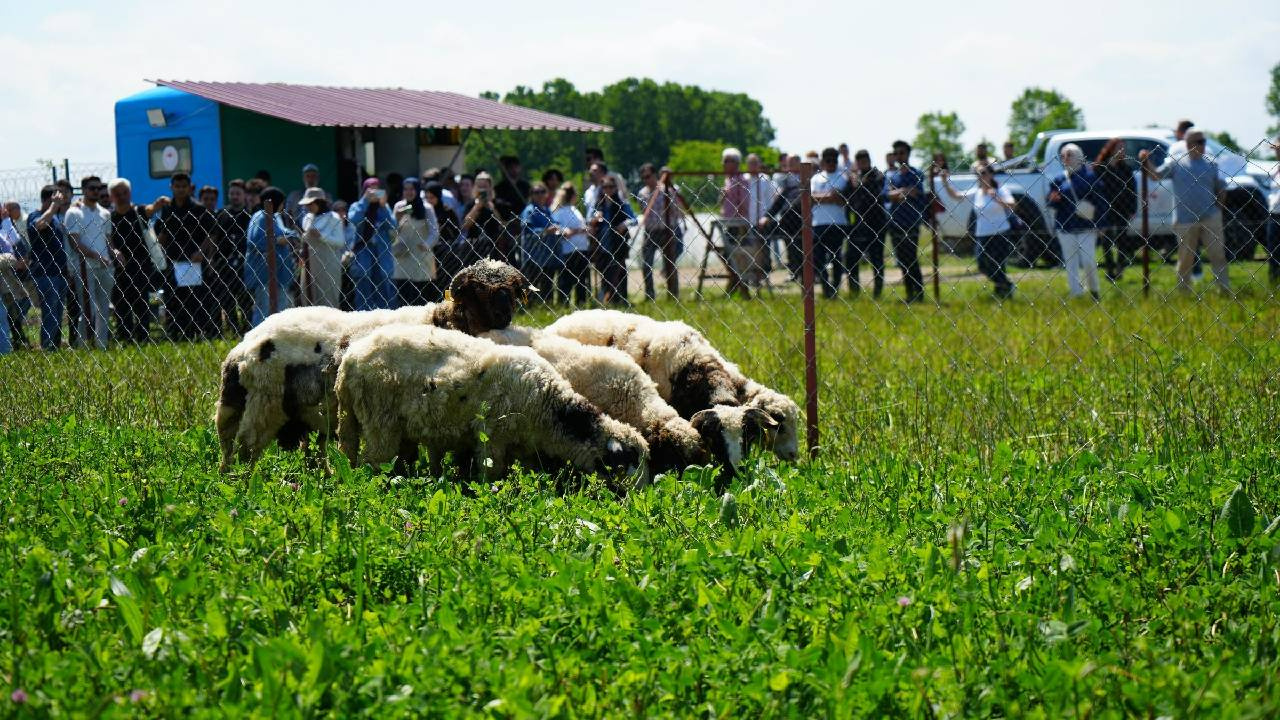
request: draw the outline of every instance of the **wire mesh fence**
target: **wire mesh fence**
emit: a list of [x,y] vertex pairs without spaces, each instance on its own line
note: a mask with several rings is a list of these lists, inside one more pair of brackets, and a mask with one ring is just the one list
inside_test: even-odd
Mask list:
[[[809,406],[812,442],[834,460],[895,437],[918,448],[921,457],[976,446],[992,451],[1005,441],[1071,453],[1103,443],[1226,442],[1243,428],[1274,427],[1280,220],[1277,167],[1254,158],[1271,149],[1261,142],[1248,157],[1193,140],[1183,146],[1155,131],[1116,139],[1079,134],[1048,135],[1030,156],[953,169],[899,146],[884,164],[876,152],[822,153],[811,161],[727,157],[724,167],[676,174],[645,165],[628,183],[600,167],[556,188],[480,178],[472,189],[411,180],[395,188],[371,182],[350,206],[316,189],[285,192],[251,181],[215,191],[175,175],[170,196],[137,205],[128,185],[90,167],[72,189],[47,188],[6,220],[3,348],[15,351],[0,361],[10,399],[5,425],[20,425],[66,417],[187,427],[207,421],[216,395],[219,361],[243,333],[266,316],[293,306],[324,305],[356,311],[440,301],[451,275],[482,256],[516,263],[542,292],[519,322],[538,326],[577,308],[608,305],[691,324],[750,375]],[[71,377],[64,386],[40,382],[52,374]]]

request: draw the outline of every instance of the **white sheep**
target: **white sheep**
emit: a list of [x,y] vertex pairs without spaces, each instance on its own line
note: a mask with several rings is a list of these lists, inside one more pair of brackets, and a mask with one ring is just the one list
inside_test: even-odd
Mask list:
[[656,383],[660,393],[682,417],[691,418],[694,413],[718,405],[737,405],[740,387],[728,371],[725,359],[701,334],[687,324],[676,321],[660,321],[641,315],[612,310],[593,309],[575,312],[560,318],[547,327],[546,331],[590,345],[615,347],[629,355]]
[[336,423],[332,391],[336,369],[335,356],[344,340],[356,339],[379,327],[392,324],[432,324],[473,334],[508,325],[516,307],[531,288],[523,275],[507,264],[484,260],[461,270],[451,283],[452,299],[438,304],[361,312],[346,312],[326,307],[293,308],[270,316],[229,352],[222,366],[222,383],[215,418],[221,449],[221,468],[227,471],[237,444],[242,460],[251,464],[274,439],[284,448],[297,448],[310,432],[319,432],[322,441]]
[[[614,348],[590,346],[533,328],[511,326],[501,330],[493,330],[480,336],[499,344],[529,347],[552,365],[574,390],[612,418],[636,428],[649,444],[651,472],[679,471],[689,465],[705,463],[707,455],[703,439],[688,420],[683,419],[660,395],[653,380],[640,369],[628,355]],[[707,446],[724,440],[718,437],[708,439]]]
[[592,345],[613,346],[625,352],[657,383],[660,394],[684,417],[693,418],[695,413],[711,409],[723,414],[726,406],[756,407],[764,411],[765,416],[749,415],[724,418],[723,425],[729,428],[745,422],[745,437],[762,438],[781,459],[792,460],[798,456],[799,406],[788,397],[747,378],[736,365],[726,360],[700,332],[680,321],[660,321],[641,315],[613,310],[583,310],[564,316],[547,327],[545,331]]
[[437,327],[400,325],[381,328],[350,344],[341,356],[336,387],[339,411],[338,440],[351,462],[384,463],[396,456],[413,460],[421,444],[435,463],[447,452],[465,460],[486,453],[492,462],[486,471],[490,476],[502,475],[515,460],[531,468],[547,470],[564,463],[583,472],[623,471],[632,474],[647,461],[648,446],[636,430],[606,415],[571,388],[548,362],[530,348],[496,345],[488,340]]

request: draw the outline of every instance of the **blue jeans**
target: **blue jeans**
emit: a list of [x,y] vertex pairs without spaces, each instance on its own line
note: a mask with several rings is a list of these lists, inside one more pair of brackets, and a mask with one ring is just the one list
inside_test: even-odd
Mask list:
[[975,254],[979,270],[994,283],[996,296],[1007,297],[1013,293],[1013,284],[1008,277],[1006,271],[1006,263],[1012,252],[1013,246],[1007,235],[1002,234],[987,236],[975,236]]
[[1268,218],[1266,234],[1266,246],[1268,257],[1269,276],[1273,280],[1280,280],[1280,215],[1272,214]]
[[8,310],[4,302],[0,302],[0,355],[7,354],[12,352],[12,347],[9,329],[9,323]]
[[35,277],[33,280],[38,293],[41,317],[40,343],[44,350],[60,350],[62,340],[61,327],[65,304],[68,284],[66,278],[59,276]]
[[[842,257],[843,247],[848,235],[849,227],[845,225],[828,224],[813,226],[813,260],[815,281],[820,284],[824,298],[833,298],[837,295],[839,281],[842,274]],[[831,270],[827,270],[828,262],[832,265]]]
[[394,268],[394,259],[386,242],[374,241],[357,250],[349,271],[354,287],[353,309],[360,311],[391,308],[395,305],[397,294],[391,278]]
[[[250,318],[250,327],[256,327],[272,314],[270,308],[270,293],[268,285],[260,284],[250,288],[253,301],[253,306]],[[276,310],[278,312],[292,308],[292,301],[286,288],[279,288],[277,293]]]

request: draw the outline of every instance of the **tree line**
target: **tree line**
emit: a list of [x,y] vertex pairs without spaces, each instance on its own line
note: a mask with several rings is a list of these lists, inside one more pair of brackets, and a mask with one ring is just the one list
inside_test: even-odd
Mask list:
[[[594,92],[582,92],[566,79],[558,78],[544,83],[540,90],[521,85],[500,96],[495,91],[481,94],[485,98],[564,115],[612,126],[613,133],[575,133],[551,131],[484,131],[468,142],[468,166],[495,168],[497,156],[508,154],[520,155],[525,169],[535,171],[555,166],[565,171],[581,169],[583,152],[588,146],[603,149],[609,168],[630,175],[642,162],[664,162],[681,155],[682,142],[746,148],[768,147],[776,135],[773,126],[764,115],[762,103],[746,94],[712,90],[670,82],[660,83],[648,78],[626,78]],[[719,167],[718,151],[712,167]]]
[[[644,78],[626,78],[596,91],[582,92],[566,79],[558,78],[544,83],[539,90],[521,85],[504,94],[488,91],[482,97],[610,125],[614,133],[575,133],[551,131],[483,131],[468,142],[468,167],[496,167],[496,158],[505,154],[519,154],[527,171],[537,174],[550,166],[573,172],[581,169],[583,151],[589,147],[601,147],[611,168],[630,176],[644,162],[666,163],[677,170],[705,170],[719,167],[719,149],[732,145],[746,152],[760,152],[771,165],[778,154],[771,146],[776,134],[759,101],[744,93],[726,92]],[[1009,139],[1019,154],[1028,152],[1039,132],[1065,128],[1086,129],[1084,113],[1069,97],[1055,89],[1028,87],[1012,101],[1007,126]],[[957,113],[937,110],[920,115],[913,144],[921,162],[941,151],[953,168],[965,168],[973,159],[973,148],[964,148],[961,138],[967,128]],[[1268,113],[1278,122],[1268,131],[1272,138],[1280,131],[1280,62],[1271,69],[1270,86],[1264,100]],[[1207,132],[1225,146],[1240,153],[1265,152],[1268,148],[1243,147],[1228,132]],[[998,154],[1004,138],[993,142],[983,137],[993,154]]]

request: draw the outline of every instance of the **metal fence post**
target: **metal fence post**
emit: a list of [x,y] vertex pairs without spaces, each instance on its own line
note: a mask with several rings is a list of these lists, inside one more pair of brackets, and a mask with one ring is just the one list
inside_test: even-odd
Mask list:
[[818,396],[814,293],[815,268],[814,263],[814,240],[812,218],[812,203],[810,182],[813,174],[813,163],[802,163],[800,176],[801,192],[802,239],[803,260],[802,269],[802,289],[804,320],[805,387],[807,431],[807,446],[811,458],[816,454],[819,441],[818,418]]
[[265,201],[263,205],[267,248],[265,258],[268,277],[268,314],[275,314],[278,310],[278,296],[279,290],[277,278],[277,263],[275,243],[276,238],[275,229],[275,209],[273,201]]

